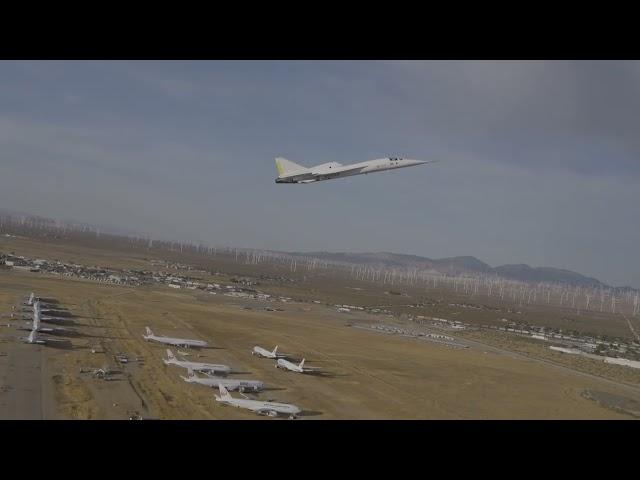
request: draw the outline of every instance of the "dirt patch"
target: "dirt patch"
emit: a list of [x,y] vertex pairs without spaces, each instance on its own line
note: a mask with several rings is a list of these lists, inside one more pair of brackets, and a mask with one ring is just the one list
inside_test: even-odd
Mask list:
[[66,373],[53,375],[52,379],[54,386],[56,398],[61,413],[68,418],[77,419],[90,419],[95,418],[95,408],[92,404],[93,397],[90,391],[83,381]]

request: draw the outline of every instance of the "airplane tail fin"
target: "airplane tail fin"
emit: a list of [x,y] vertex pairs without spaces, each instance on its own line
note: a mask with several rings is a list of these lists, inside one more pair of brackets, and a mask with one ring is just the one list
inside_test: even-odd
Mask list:
[[188,368],[187,375],[187,377],[185,377],[181,375],[181,378],[185,381],[190,381],[194,379],[196,377],[193,370],[190,368]]
[[225,399],[227,399],[232,398],[227,389],[221,383],[217,385],[220,393],[220,398]]
[[166,351],[168,360],[171,361],[171,360],[175,360],[175,356],[174,355],[170,349],[167,349]]
[[309,170],[307,168],[281,157],[276,157],[275,161],[279,176],[281,177],[286,176],[297,173],[303,173]]
[[274,354],[274,357],[277,353],[278,346],[276,345],[272,353],[273,356]]
[[305,361],[305,359],[303,358],[299,365],[299,369],[300,368],[302,369],[304,365]]
[[145,327],[146,329],[146,335],[148,336],[152,336],[154,335],[152,331],[149,327]]

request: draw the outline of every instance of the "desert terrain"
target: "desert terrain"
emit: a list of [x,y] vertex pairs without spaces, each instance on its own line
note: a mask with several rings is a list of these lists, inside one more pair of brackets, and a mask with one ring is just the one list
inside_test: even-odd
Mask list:
[[[209,256],[90,243],[14,237],[0,239],[0,252],[118,269],[165,270],[188,275],[204,283],[227,285],[237,276],[265,277],[255,288],[271,296],[270,301],[214,294],[197,289],[173,288],[160,284],[132,286],[101,283],[86,279],[10,269],[0,271],[0,419],[126,419],[134,415],[150,419],[266,419],[247,411],[221,406],[214,401],[214,389],[186,383],[179,377],[186,371],[163,363],[167,348],[141,338],[147,326],[160,335],[208,340],[210,348],[188,350],[188,360],[227,364],[235,370],[231,377],[262,380],[268,388],[257,394],[245,394],[250,398],[292,403],[303,409],[300,419],[633,419],[640,397],[640,373],[627,367],[579,365],[537,345],[471,331],[452,334],[466,349],[362,328],[353,325],[409,325],[404,315],[417,312],[413,303],[422,302],[421,314],[434,316],[457,315],[469,322],[490,323],[498,321],[490,310],[461,310],[433,300],[444,297],[453,303],[457,295],[447,290],[398,287],[404,295],[388,295],[388,288],[325,271],[293,271],[281,266],[246,264],[230,255]],[[27,333],[16,329],[23,324],[21,304],[30,292],[53,300],[68,313],[66,328],[74,332],[56,346],[23,344],[19,338]],[[518,315],[550,325],[568,325],[623,336],[630,334],[624,320],[615,316],[577,316],[561,309],[523,307]],[[319,374],[305,375],[274,369],[274,361],[251,356],[253,345],[281,351],[322,370]],[[382,305],[394,314],[376,315],[361,311],[339,312],[333,304]],[[195,265],[198,271],[158,266],[159,262]],[[91,372],[100,368],[113,370],[110,381],[95,377]],[[126,353],[130,362],[121,365],[115,357]]]

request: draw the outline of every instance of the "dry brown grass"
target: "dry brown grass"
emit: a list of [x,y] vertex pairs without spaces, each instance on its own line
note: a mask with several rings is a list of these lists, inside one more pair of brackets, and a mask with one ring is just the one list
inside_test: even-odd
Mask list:
[[[347,320],[380,321],[364,314],[341,315],[332,308],[314,304],[280,304],[284,312],[240,309],[236,304],[258,306],[253,302],[183,290],[174,290],[161,286],[128,288],[15,271],[0,274],[0,300],[6,305],[31,291],[56,298],[78,316],[78,330],[86,336],[72,339],[75,348],[70,351],[46,350],[60,414],[68,418],[124,418],[127,412],[135,409],[150,417],[180,419],[249,419],[260,418],[246,411],[222,407],[214,403],[212,389],[184,383],[178,376],[185,371],[162,364],[165,348],[144,341],[141,336],[147,324],[159,334],[207,339],[215,348],[202,351],[200,360],[226,364],[246,373],[241,377],[261,379],[273,390],[261,393],[258,398],[295,403],[308,412],[307,419],[360,418],[394,419],[629,418],[585,398],[580,394],[587,388],[619,394],[617,387],[527,360],[485,352],[478,348],[458,350],[413,339],[378,334],[344,326]],[[370,287],[360,291],[346,289],[355,283],[315,277],[292,286],[264,285],[257,288],[302,299],[326,299],[333,303],[374,304],[408,301],[404,298],[394,298]],[[143,253],[99,250],[83,247],[47,244],[31,240],[11,239],[15,253],[45,258],[60,258],[85,263],[151,269]],[[324,369],[326,376],[299,375],[275,370],[272,361],[250,356],[251,347],[258,344],[268,348],[279,345],[281,350]],[[114,366],[112,354],[119,352],[144,358],[144,365],[127,365],[120,381],[104,382],[79,374],[79,366],[99,367],[106,363]],[[227,274],[250,272],[250,266],[229,264]],[[97,345],[105,354],[89,353]],[[7,251],[6,245],[0,244],[0,250]]]

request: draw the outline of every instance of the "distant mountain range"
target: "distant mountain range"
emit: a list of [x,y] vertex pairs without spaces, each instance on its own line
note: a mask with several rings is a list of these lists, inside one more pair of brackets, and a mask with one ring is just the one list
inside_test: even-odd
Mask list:
[[494,274],[498,276],[510,279],[528,282],[553,282],[564,283],[579,286],[600,286],[607,287],[609,286],[594,278],[585,276],[572,271],[550,267],[534,267],[524,264],[512,264],[493,267],[472,256],[463,256],[434,259],[412,255],[398,254],[386,252],[372,253],[345,253],[315,252],[297,253],[291,255],[308,256],[336,262],[342,262],[389,268],[416,268],[420,270],[432,270],[442,274],[454,275],[468,273]]
[[[377,267],[407,269],[430,270],[443,274],[454,275],[467,273],[474,274],[494,274],[504,278],[528,282],[556,282],[579,286],[603,287],[613,288],[597,279],[571,271],[550,267],[534,267],[524,264],[511,264],[493,267],[472,256],[461,256],[436,259],[419,256],[386,252],[368,253],[318,252],[276,252],[296,256],[314,257],[328,261],[367,265]],[[109,226],[94,226],[84,223],[65,221],[66,225],[75,227],[84,226],[106,233],[125,236],[147,237],[128,229]],[[50,222],[57,222],[54,220],[22,212],[18,212],[0,208],[0,216],[8,215],[29,217]],[[631,287],[616,287],[620,289],[626,289]]]

